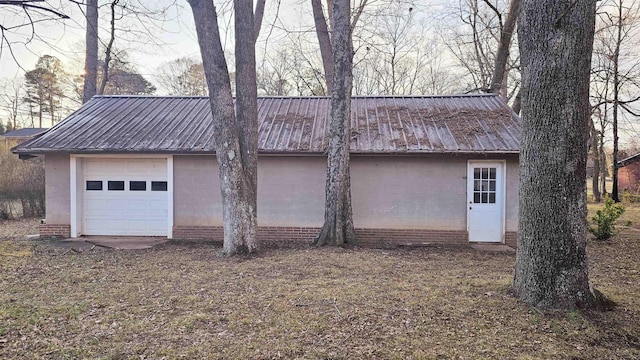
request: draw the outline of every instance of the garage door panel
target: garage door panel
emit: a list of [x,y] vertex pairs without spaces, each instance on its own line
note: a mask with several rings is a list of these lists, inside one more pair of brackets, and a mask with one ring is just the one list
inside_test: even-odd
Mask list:
[[[84,172],[83,176],[85,181],[103,181],[103,190],[86,190],[86,183],[82,185],[83,197],[83,233],[87,235],[108,235],[167,236],[168,192],[151,191],[151,181],[167,181],[166,159],[85,159],[83,165]],[[124,190],[108,190],[108,181],[124,181]],[[146,184],[142,190],[130,190],[130,181],[142,181]]]

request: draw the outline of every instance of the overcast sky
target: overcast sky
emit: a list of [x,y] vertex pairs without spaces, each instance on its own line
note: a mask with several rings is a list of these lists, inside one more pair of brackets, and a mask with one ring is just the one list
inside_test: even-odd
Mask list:
[[[120,31],[114,47],[121,50],[125,49],[140,73],[157,85],[155,78],[156,69],[163,63],[182,57],[200,57],[191,11],[186,0],[164,0],[154,1],[138,0],[139,2],[132,1],[134,6],[151,6],[150,10],[163,10],[162,14],[154,14],[149,17],[143,17],[144,27],[139,19],[129,16],[116,22],[119,29],[130,28],[130,31]],[[11,42],[11,51],[4,42],[0,56],[0,78],[6,79],[21,78],[26,70],[33,69],[38,57],[46,54],[54,56],[62,60],[67,71],[79,74],[83,72],[85,24],[84,7],[67,0],[48,1],[50,7],[57,9],[71,18],[64,20],[50,20],[38,22],[34,25],[35,34],[32,40],[27,43],[32,31],[29,25],[9,31],[6,35]],[[266,47],[276,45],[285,38],[284,30],[309,31],[313,30],[310,4],[308,0],[281,0],[282,2],[267,0],[267,9],[258,43],[258,58]],[[18,25],[26,20],[22,12],[18,7],[0,6],[0,24],[6,27]],[[105,1],[100,1],[100,40],[104,45],[108,38],[108,20],[109,9]],[[220,19],[224,34],[223,43],[227,49],[232,49],[232,33],[223,29],[230,27],[228,15],[225,21]],[[417,13],[437,8],[445,0],[427,1],[418,6],[411,5]],[[218,11],[222,14],[230,14],[230,4],[216,1]],[[42,15],[32,11],[34,18],[51,18],[51,14]],[[375,5],[375,0],[369,2]]]

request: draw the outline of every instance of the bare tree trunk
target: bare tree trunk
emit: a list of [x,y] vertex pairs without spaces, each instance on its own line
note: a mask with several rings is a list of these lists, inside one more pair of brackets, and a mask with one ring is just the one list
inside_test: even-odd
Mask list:
[[330,37],[326,19],[323,12],[321,0],[311,0],[313,14],[317,38],[318,38],[325,76],[327,91],[330,94],[333,88],[334,70],[333,66],[334,62],[331,38]]
[[115,40],[115,8],[119,1],[120,0],[113,0],[110,5],[111,14],[110,27],[110,39],[105,50],[105,59],[103,65],[102,72],[102,76],[98,94],[100,95],[104,94],[105,89],[107,83],[109,79],[109,68],[111,60],[111,56],[113,44]]
[[511,0],[509,6],[508,14],[503,27],[501,31],[500,38],[496,55],[490,88],[490,93],[500,93],[500,91],[503,86],[502,82],[507,72],[506,69],[512,37],[517,21],[516,22],[520,9],[520,4],[521,0]]
[[86,6],[86,35],[85,39],[86,43],[85,62],[85,71],[82,102],[85,103],[92,97],[96,95],[97,81],[98,53],[98,11],[97,0],[88,0]]
[[523,77],[523,95],[520,167],[519,236],[513,289],[522,301],[537,307],[567,309],[591,306],[595,301],[589,287],[586,246],[586,165],[590,110],[589,101],[589,80],[595,21],[596,0],[524,0],[518,26],[518,31]]
[[325,208],[325,221],[320,233],[313,243],[317,246],[328,245],[340,246],[346,244],[355,244],[355,234],[352,216],[349,163],[350,159],[350,133],[351,113],[350,108],[352,81],[352,51],[350,17],[350,0],[334,0],[332,13],[334,17],[333,41],[333,87],[331,91],[331,117],[328,150],[328,160]]
[[[209,97],[213,121],[222,197],[224,241],[223,250],[226,256],[257,251],[256,238],[257,224],[255,194],[256,177],[255,164],[250,164],[248,169],[244,165],[256,159],[257,144],[245,145],[253,140],[257,130],[257,106],[253,108],[256,99],[249,99],[255,90],[255,65],[253,70],[248,69],[255,61],[255,57],[248,59],[255,50],[248,49],[255,45],[255,38],[251,0],[234,0],[236,21],[245,23],[236,29],[236,43],[241,42],[237,46],[237,59],[243,64],[238,67],[241,71],[238,88],[240,101],[238,108],[240,115],[237,119],[235,114],[229,75],[221,43],[215,7],[210,0],[188,0],[193,12],[199,44],[209,91]],[[248,84],[253,73],[253,87]]]
[[591,146],[593,162],[592,186],[592,190],[595,202],[601,202],[601,196],[599,188],[600,161],[599,140],[599,134],[595,127],[594,121],[591,121]]
[[55,109],[54,102],[53,93],[50,92],[53,90],[48,90],[50,91],[48,95],[49,99],[48,98],[49,105],[49,109],[51,121],[52,128],[55,122],[55,115],[54,113]]
[[[243,204],[250,216],[246,218],[243,225],[245,229],[244,234],[245,239],[250,239],[251,247],[248,251],[254,251],[257,228],[257,175],[258,127],[257,82],[255,51],[255,43],[257,36],[252,5],[253,0],[234,0],[235,35],[236,89],[236,120],[239,127],[238,133],[245,186],[242,193],[244,197]],[[264,10],[264,3],[261,8]]]
[[521,108],[522,104],[522,87],[520,87],[520,88],[518,91],[512,104],[512,109],[516,114],[520,115]]
[[266,0],[257,0],[255,12],[254,25],[254,39],[257,41],[261,28],[263,16],[265,10]]
[[620,82],[619,65],[620,53],[620,49],[622,41],[623,21],[623,7],[622,0],[620,0],[617,7],[618,13],[618,20],[616,26],[616,43],[613,56],[613,93],[614,91],[612,122],[613,132],[612,181],[613,179],[611,197],[614,202],[620,202],[618,187],[618,153],[619,149],[618,124],[618,113],[620,97],[619,98]]

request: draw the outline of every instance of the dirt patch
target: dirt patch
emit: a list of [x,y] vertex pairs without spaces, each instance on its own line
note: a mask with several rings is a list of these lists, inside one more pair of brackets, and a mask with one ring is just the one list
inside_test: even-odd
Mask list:
[[445,359],[640,359],[640,264],[640,243],[637,230],[629,228],[608,243],[588,243],[591,283],[621,306],[610,312],[542,312],[523,305],[508,293],[516,256],[510,253],[490,253],[467,249],[427,248],[382,250],[322,248],[269,249],[254,257],[221,258],[221,244],[171,242],[146,250],[133,251],[95,250],[78,253],[42,246],[37,242],[0,240],[0,358],[170,358],[255,359],[393,359],[422,358]]

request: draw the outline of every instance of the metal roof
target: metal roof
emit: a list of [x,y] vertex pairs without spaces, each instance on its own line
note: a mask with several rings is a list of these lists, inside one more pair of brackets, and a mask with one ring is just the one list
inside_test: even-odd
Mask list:
[[624,167],[626,166],[634,163],[640,161],[640,153],[636,153],[638,154],[633,155],[619,161],[618,162],[618,167]]
[[30,137],[43,133],[49,129],[47,128],[22,128],[24,129],[20,129],[4,133],[5,134],[0,134],[0,137],[7,137],[5,138],[12,137]]
[[[519,153],[520,120],[498,95],[491,94],[443,96],[398,96],[352,97],[351,153]],[[211,112],[207,97],[103,96],[96,96],[71,115],[44,134],[14,148],[14,153],[31,154],[56,152],[79,153],[215,153]],[[259,97],[258,102],[259,124],[259,148],[261,153],[322,153],[326,148],[329,124],[330,97]]]

